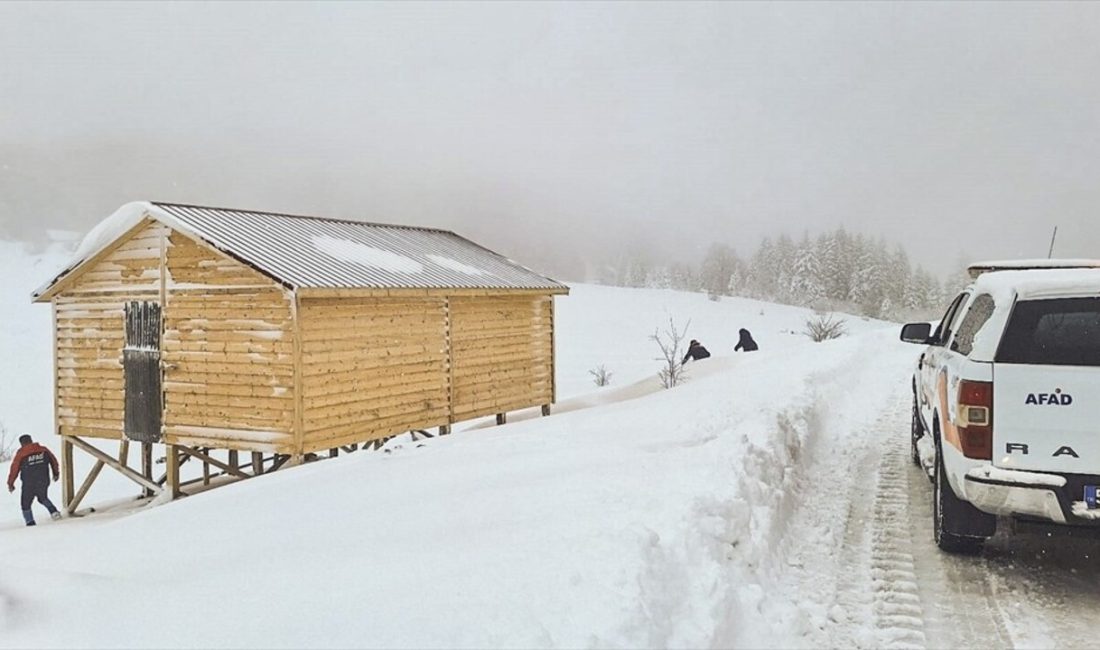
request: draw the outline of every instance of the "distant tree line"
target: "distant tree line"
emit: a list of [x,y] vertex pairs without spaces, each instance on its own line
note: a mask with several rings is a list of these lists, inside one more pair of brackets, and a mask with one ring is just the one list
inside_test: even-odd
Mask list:
[[684,263],[654,264],[643,256],[624,256],[603,275],[605,283],[633,287],[665,288],[706,292],[712,296],[738,296],[813,308],[853,312],[870,317],[898,320],[929,317],[940,314],[948,301],[966,282],[964,274],[958,272],[942,282],[918,265],[913,267],[902,245],[888,246],[884,240],[849,234],[842,228],[811,239],[807,234],[797,242],[785,234],[776,239],[765,238],[748,258],[741,257],[729,245],[713,244],[698,265]]

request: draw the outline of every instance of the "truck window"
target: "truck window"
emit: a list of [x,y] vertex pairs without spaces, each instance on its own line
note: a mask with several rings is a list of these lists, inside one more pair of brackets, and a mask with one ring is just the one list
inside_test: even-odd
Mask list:
[[981,328],[990,318],[994,311],[994,301],[989,294],[981,294],[974,299],[962,320],[959,324],[954,339],[951,344],[951,350],[967,356],[972,352],[974,337]]
[[968,294],[962,293],[952,302],[944,316],[938,325],[931,338],[935,345],[944,345],[947,341],[950,335],[951,329],[951,322],[955,317],[962,303],[966,298]]
[[1082,366],[1100,366],[1100,298],[1069,298],[1063,299],[1020,301],[1015,305],[996,355],[996,362],[1022,364]]

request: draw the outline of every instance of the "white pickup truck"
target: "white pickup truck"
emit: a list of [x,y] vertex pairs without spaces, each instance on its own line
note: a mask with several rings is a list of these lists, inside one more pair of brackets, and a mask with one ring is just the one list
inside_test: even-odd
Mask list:
[[1100,531],[1097,491],[1100,481],[1100,262],[1080,259],[977,263],[968,269],[975,281],[954,299],[934,331],[929,323],[910,323],[902,328],[901,340],[926,346],[913,377],[912,449],[914,462],[928,469],[934,484],[933,525],[936,544],[947,552],[974,553],[995,532],[998,517]]

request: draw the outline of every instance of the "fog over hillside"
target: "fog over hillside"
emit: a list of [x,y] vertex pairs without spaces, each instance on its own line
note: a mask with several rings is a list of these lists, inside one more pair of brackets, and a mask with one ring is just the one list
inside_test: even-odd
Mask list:
[[0,17],[0,236],[43,242],[45,228],[85,230],[127,200],[150,199],[449,227],[549,274],[575,280],[594,278],[623,254],[698,265],[711,243],[727,244],[746,257],[767,236],[813,237],[838,228],[905,247],[912,261],[942,278],[963,259],[1046,255],[1053,225],[1060,226],[1058,255],[1089,256],[1100,246],[1098,126],[1100,6],[1092,4],[612,3],[53,4],[3,3]]

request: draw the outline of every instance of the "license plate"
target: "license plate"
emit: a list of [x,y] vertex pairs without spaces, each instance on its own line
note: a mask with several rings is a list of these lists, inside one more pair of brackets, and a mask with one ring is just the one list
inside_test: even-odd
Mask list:
[[1098,486],[1094,485],[1084,485],[1084,499],[1086,504],[1089,509],[1095,509],[1099,507],[1098,500]]

